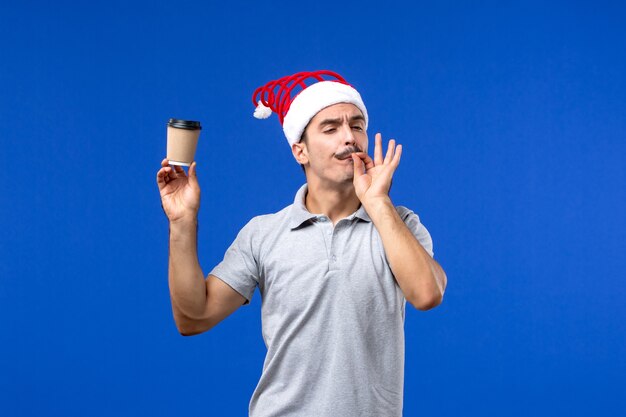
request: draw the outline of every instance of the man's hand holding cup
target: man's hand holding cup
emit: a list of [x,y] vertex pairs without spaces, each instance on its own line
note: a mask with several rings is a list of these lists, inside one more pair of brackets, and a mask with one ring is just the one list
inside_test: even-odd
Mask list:
[[[194,157],[201,128],[200,122],[175,119],[170,119],[167,128],[167,156],[161,163],[161,168],[157,174],[157,183],[160,193],[163,210],[171,223],[190,220],[195,221],[200,206],[200,189],[196,173],[196,165]],[[188,175],[181,166],[189,166]]]

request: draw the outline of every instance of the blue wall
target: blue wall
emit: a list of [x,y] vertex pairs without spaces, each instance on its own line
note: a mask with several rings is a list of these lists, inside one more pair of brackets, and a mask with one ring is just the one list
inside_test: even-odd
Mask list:
[[606,2],[408,2],[404,3],[320,2],[301,5],[291,2],[218,3],[214,2],[23,2],[0,5],[0,155],[4,163],[0,214],[0,414],[10,416],[243,416],[261,371],[265,350],[261,336],[259,296],[207,334],[183,339],[173,325],[167,285],[167,221],[161,210],[155,176],[165,152],[165,123],[170,116],[201,120],[204,126],[197,156],[202,195],[199,252],[205,274],[218,262],[240,228],[254,215],[277,211],[289,203],[304,179],[274,117],[263,122],[252,118],[251,92],[266,81],[298,71],[327,68],[341,73],[361,91],[371,115],[370,138],[378,131],[403,143],[403,159],[393,181],[392,201],[413,208],[433,235],[436,257],[449,275],[445,303],[431,312],[407,311],[405,416],[490,416],[617,415],[625,413],[626,291],[626,7]]

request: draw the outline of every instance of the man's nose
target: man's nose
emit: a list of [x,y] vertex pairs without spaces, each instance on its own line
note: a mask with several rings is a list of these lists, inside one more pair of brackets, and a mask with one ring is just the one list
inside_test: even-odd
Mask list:
[[344,140],[346,145],[354,144],[356,143],[356,139],[353,131],[350,125],[346,126],[345,125],[343,129],[344,131],[344,136],[345,134]]

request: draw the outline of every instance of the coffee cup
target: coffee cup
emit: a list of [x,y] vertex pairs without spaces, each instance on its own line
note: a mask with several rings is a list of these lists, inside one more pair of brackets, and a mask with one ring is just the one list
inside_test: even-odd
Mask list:
[[170,165],[190,166],[194,159],[201,128],[200,122],[176,119],[169,119],[167,126],[167,158]]

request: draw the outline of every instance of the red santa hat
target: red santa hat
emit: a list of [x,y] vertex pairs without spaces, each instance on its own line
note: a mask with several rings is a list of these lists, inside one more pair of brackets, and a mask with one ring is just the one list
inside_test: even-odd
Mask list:
[[[367,130],[368,120],[367,111],[359,93],[339,75],[331,71],[322,70],[311,72],[301,72],[272,81],[263,86],[256,89],[251,100],[256,107],[254,117],[261,119],[268,118],[274,111],[277,115],[290,145],[300,141],[305,128],[313,117],[321,110],[334,104],[343,103],[350,103],[359,108],[365,119],[365,126]],[[293,94],[297,87],[300,91],[296,95]]]

